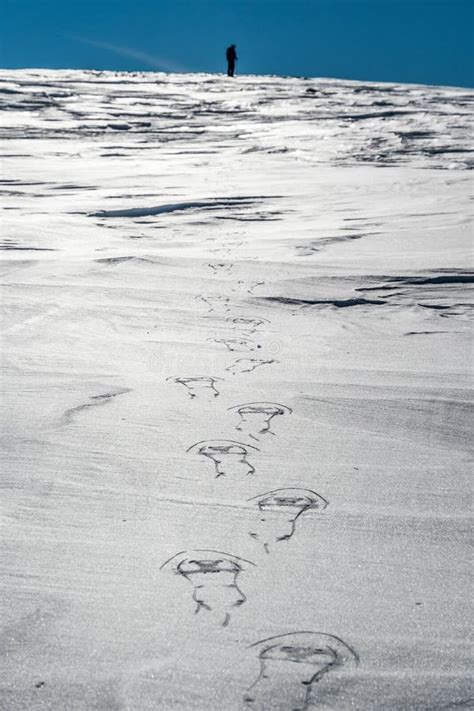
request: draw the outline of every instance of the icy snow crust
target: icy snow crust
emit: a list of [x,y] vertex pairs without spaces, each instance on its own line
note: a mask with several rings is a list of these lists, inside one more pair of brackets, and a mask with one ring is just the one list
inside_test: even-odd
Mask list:
[[[98,138],[104,148],[134,155],[137,149],[157,148],[156,144],[167,144],[167,149],[192,148],[212,154],[224,148],[232,148],[238,154],[250,152],[285,153],[314,164],[353,165],[359,163],[387,166],[408,164],[412,167],[445,168],[473,168],[472,124],[474,92],[464,89],[391,84],[363,84],[359,82],[252,76],[239,79],[238,86],[223,91],[223,80],[213,75],[182,75],[32,70],[0,73],[0,102],[5,113],[2,122],[9,138]],[[104,131],[116,135],[126,131],[126,139],[115,145],[102,142]]]
[[469,615],[469,527],[472,345],[470,323],[472,309],[471,124],[474,92],[460,89],[269,77],[244,77],[23,70],[0,73],[2,183],[3,439],[3,598],[1,707],[10,710],[257,710],[398,711],[472,708],[473,698],[467,630]]

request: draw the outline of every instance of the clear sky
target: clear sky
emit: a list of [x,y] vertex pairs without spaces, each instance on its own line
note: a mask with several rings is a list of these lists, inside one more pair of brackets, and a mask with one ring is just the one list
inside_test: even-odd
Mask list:
[[474,19],[474,0],[0,0],[1,30],[0,63],[3,68],[24,67],[183,71],[221,72],[224,68],[223,54],[228,44],[235,43],[239,54],[238,73],[274,74],[470,86],[474,86],[473,47]]

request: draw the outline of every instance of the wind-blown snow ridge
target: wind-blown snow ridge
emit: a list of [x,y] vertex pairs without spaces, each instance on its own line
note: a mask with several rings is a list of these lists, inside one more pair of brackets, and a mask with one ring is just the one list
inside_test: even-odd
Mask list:
[[246,206],[252,205],[255,202],[246,198],[215,198],[211,200],[203,201],[195,201],[167,204],[159,206],[138,208],[128,208],[116,210],[102,210],[90,214],[90,216],[101,217],[139,217],[159,215],[165,213],[180,212],[193,209],[215,210],[223,207]]
[[263,297],[262,300],[270,302],[293,305],[306,306],[333,306],[339,308],[345,308],[357,306],[376,305],[383,305],[388,302],[381,300],[359,298],[339,299],[301,299],[286,297]]

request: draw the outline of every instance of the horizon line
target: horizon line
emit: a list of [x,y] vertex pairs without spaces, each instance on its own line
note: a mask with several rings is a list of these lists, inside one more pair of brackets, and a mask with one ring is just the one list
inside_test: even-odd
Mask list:
[[119,74],[148,74],[181,75],[207,75],[219,77],[220,76],[231,81],[238,81],[239,77],[262,77],[288,79],[299,79],[303,81],[315,80],[318,81],[342,81],[356,83],[381,84],[436,87],[452,89],[466,89],[474,91],[474,85],[458,85],[442,84],[411,81],[378,80],[372,79],[358,79],[336,76],[323,76],[299,74],[255,74],[247,73],[237,74],[230,80],[224,71],[169,71],[150,68],[144,69],[106,69],[70,67],[44,67],[40,66],[4,67],[0,66],[0,71],[6,72],[11,71],[63,71],[86,72],[96,72],[100,73],[109,72]]

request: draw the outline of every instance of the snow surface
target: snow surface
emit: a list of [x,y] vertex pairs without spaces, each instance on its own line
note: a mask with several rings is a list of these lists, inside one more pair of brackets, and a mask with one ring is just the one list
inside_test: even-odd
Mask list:
[[467,629],[469,613],[470,383],[472,359],[469,318],[472,304],[471,192],[473,92],[464,89],[289,78],[62,71],[0,71],[2,184],[3,430],[3,599],[1,707],[10,711],[313,709],[350,711],[472,709],[473,702]]

